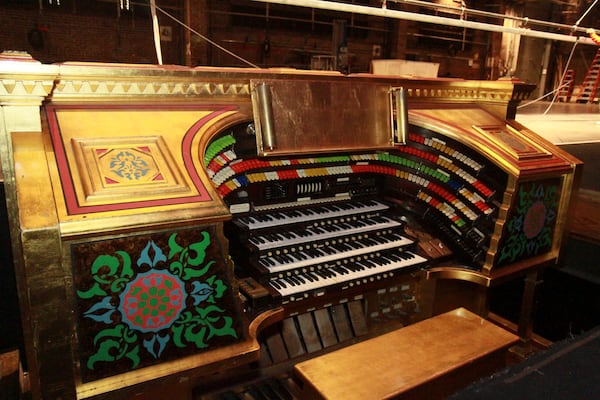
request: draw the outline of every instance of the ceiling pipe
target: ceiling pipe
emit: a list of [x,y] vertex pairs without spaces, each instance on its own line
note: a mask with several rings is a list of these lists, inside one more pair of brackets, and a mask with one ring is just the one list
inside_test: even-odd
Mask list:
[[[521,22],[523,26],[533,26],[533,25],[566,30],[572,32],[576,31],[585,33],[588,28],[582,28],[575,25],[569,25],[535,19],[531,19],[527,17],[514,16],[486,11],[435,3],[428,2],[420,0],[388,0],[386,1],[401,4],[414,5],[435,10],[445,10],[446,12],[450,12],[460,14],[462,18],[470,16],[478,16],[501,19],[503,20],[507,19]],[[584,15],[581,19],[586,16]]]
[[[320,9],[376,16],[380,17],[405,20],[474,29],[493,32],[510,33],[530,37],[574,43],[596,45],[598,45],[588,37],[576,36],[534,30],[522,27],[510,27],[460,19],[454,19],[450,18],[389,9],[349,4],[323,0],[251,0],[251,1],[276,4]],[[587,30],[587,28],[577,28],[579,29]]]

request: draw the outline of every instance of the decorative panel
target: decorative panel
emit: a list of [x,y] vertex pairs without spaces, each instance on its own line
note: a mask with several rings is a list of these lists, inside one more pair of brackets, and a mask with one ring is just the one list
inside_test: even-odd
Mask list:
[[207,125],[224,114],[236,108],[229,106],[193,105],[162,106],[158,105],[117,105],[79,106],[71,105],[53,106],[49,104],[46,108],[51,139],[63,196],[56,199],[64,199],[68,216],[99,212],[205,202],[212,200],[197,152],[202,130]]
[[[390,90],[393,88],[388,84],[379,84],[351,81],[341,81],[273,80],[262,79],[251,81],[253,92],[254,118],[256,126],[258,147],[259,154],[273,156],[280,155],[350,151],[357,149],[388,149],[394,146],[392,122]],[[260,95],[262,87],[266,94]]]
[[540,181],[525,182],[518,185],[515,195],[516,195],[511,212],[505,224],[505,233],[502,237],[496,262],[496,267],[509,264],[549,252],[552,248],[555,227],[560,199],[562,179],[557,178]]
[[149,197],[160,197],[166,194],[175,195],[191,195],[194,191],[183,177],[179,167],[174,161],[163,138],[159,136],[152,137],[127,137],[116,139],[73,139],[74,157],[77,164],[83,189],[77,195],[78,204],[99,204],[119,200],[123,202],[129,201],[133,195]]
[[76,244],[72,245],[72,261],[77,303],[76,315],[79,344],[80,373],[83,382],[87,382],[232,344],[244,339],[244,332],[224,260],[223,250],[219,243],[214,225],[199,228],[163,232]]

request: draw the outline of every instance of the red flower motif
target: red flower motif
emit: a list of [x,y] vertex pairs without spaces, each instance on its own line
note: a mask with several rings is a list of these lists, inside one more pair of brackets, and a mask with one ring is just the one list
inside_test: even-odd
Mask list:
[[156,332],[170,327],[185,307],[186,294],[183,282],[176,276],[164,271],[153,270],[140,274],[128,284],[120,295],[120,302],[119,309],[125,323],[132,329],[144,332]]

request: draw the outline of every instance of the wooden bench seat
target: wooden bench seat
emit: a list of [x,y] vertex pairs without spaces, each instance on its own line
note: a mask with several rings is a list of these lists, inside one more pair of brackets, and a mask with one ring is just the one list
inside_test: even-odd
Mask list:
[[481,377],[489,375],[505,365],[507,349],[519,340],[517,336],[463,308],[459,308],[409,326],[297,364],[294,368],[294,376],[300,387],[302,397],[306,399],[356,400],[401,398],[430,400],[445,397]]

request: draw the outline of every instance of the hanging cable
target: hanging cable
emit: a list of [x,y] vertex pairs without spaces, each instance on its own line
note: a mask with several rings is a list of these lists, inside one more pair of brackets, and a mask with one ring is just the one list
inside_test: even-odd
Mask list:
[[156,9],[171,19],[175,22],[187,29],[210,44],[216,47],[226,53],[248,65],[254,68],[261,69],[258,65],[252,63],[239,56],[213,41],[207,37],[203,35],[184,23],[176,18],[172,15],[160,7],[156,5]]
[[[558,88],[532,101],[517,107],[518,108],[524,107],[534,103],[546,97],[551,94],[555,94],[554,95],[550,103],[542,115],[546,115],[554,104],[557,98],[558,98],[559,92],[565,85],[561,85],[564,79],[568,70],[576,47],[579,42],[575,41],[572,48],[564,68],[562,75],[560,79]],[[579,25],[585,17],[592,9],[598,2],[600,0],[595,0],[582,15],[576,22],[573,27],[574,32],[578,27]]]
[[[559,87],[549,92],[544,95],[537,98],[526,103],[518,105],[516,109],[526,107],[532,104],[536,103],[541,100],[544,99],[554,93],[554,95],[550,104],[543,113],[543,115],[546,115],[556,100],[558,94],[562,88],[568,86],[568,84],[560,84],[559,82]],[[575,52],[575,48],[577,45],[577,43],[574,43],[571,49],[571,54],[569,54],[569,58],[567,60],[566,67],[568,67],[571,62],[571,57],[572,59]],[[561,83],[565,78],[566,73],[568,68],[564,68],[566,69],[560,79]]]
[[[559,89],[565,77],[571,62],[577,43],[578,42],[574,42],[573,46],[563,72],[563,73],[559,82]],[[578,28],[579,25],[585,17],[592,9],[598,2],[600,0],[595,0],[575,23],[574,28]],[[559,94],[559,90],[556,90],[554,96],[552,100],[542,115],[546,115],[554,104]]]
[[157,7],[155,1],[156,0],[150,0],[150,7],[152,20],[153,34],[155,49],[157,57],[157,61],[159,65],[162,65],[162,53],[160,39],[160,34],[159,29],[158,18],[156,12]]
[[578,27],[579,25],[585,17],[598,2],[600,0],[595,0],[593,4],[591,4],[581,17],[578,19],[574,26],[574,27]]
[[551,95],[552,95],[568,85],[569,84],[563,84],[556,89],[545,94],[537,98],[526,103],[521,104],[516,108],[519,109],[528,106],[537,102]]
[[559,91],[566,86],[562,84],[571,61],[576,47],[578,43],[574,42],[570,53],[568,58],[562,75],[559,82],[559,87],[529,102],[517,106],[517,109],[528,106],[537,102],[547,97],[552,94],[554,95],[550,103],[546,109],[541,115],[546,115],[549,111],[555,102],[558,96]]
[[559,94],[559,90],[561,89],[561,85],[565,77],[576,47],[577,46],[577,42],[575,42],[572,48],[569,56],[565,65],[565,67],[563,73],[559,82],[559,87],[555,92],[554,96],[551,101],[547,108],[542,115],[546,115],[554,104]]

